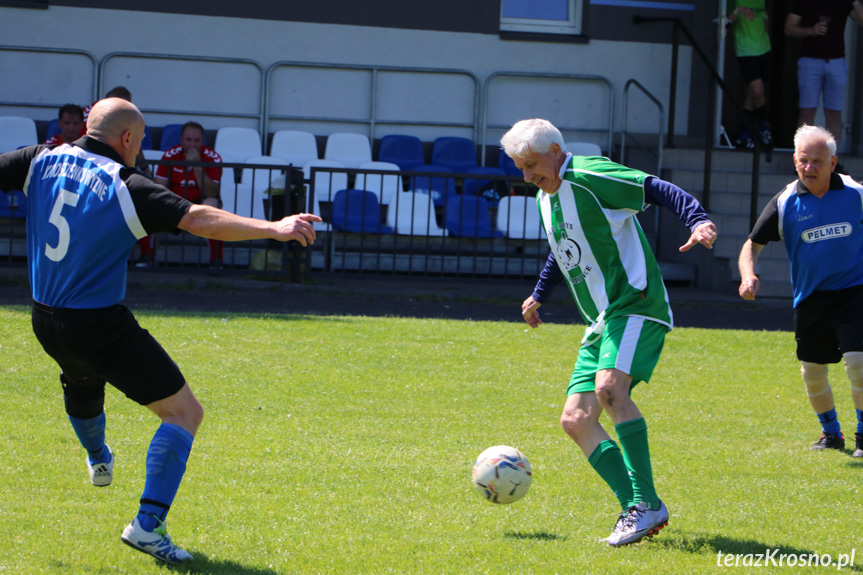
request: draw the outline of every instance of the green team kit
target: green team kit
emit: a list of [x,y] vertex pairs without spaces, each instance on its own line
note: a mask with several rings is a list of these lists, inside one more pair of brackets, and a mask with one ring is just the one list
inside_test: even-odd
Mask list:
[[[564,166],[561,185],[556,193],[551,195],[541,191],[537,195],[537,203],[550,245],[572,295],[589,326],[582,342],[582,349],[569,392],[592,391],[595,370],[619,366],[621,358],[631,369],[625,371],[634,377],[634,383],[648,380],[658,360],[666,332],[672,328],[673,318],[658,265],[635,215],[645,208],[644,183],[649,174],[614,163],[605,158],[572,156]],[[621,339],[626,332],[639,329],[638,345],[628,349],[620,349]]]

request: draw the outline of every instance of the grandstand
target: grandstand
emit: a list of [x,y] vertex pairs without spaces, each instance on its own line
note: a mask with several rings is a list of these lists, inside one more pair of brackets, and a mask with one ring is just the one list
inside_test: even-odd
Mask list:
[[[223,152],[222,194],[232,212],[272,217],[296,207],[316,211],[326,218],[315,247],[302,253],[305,270],[485,277],[531,277],[542,267],[548,250],[540,230],[528,227],[530,202],[505,202],[506,217],[498,217],[501,198],[526,198],[533,194],[500,156],[496,141],[512,122],[530,116],[546,116],[562,129],[567,142],[588,142],[610,157],[672,180],[700,198],[704,191],[706,101],[705,74],[689,45],[679,46],[677,70],[669,68],[673,51],[671,27],[633,24],[633,15],[677,18],[694,31],[696,40],[716,53],[715,31],[697,25],[716,11],[719,2],[636,2],[626,8],[612,3],[569,0],[572,10],[586,17],[569,23],[572,33],[537,31],[502,17],[500,1],[478,0],[467,7],[454,0],[398,3],[398,9],[385,10],[378,3],[341,1],[327,7],[215,2],[190,14],[137,3],[133,10],[117,10],[106,2],[31,3],[34,8],[0,7],[0,72],[6,80],[0,88],[0,116],[26,118],[33,126],[17,145],[43,140],[58,107],[67,102],[90,103],[115,85],[127,85],[148,122],[151,139],[147,158],[156,163],[174,126],[192,119],[204,124],[209,145]],[[749,227],[751,154],[719,149],[712,152],[709,206],[723,236],[714,253],[677,254],[683,228],[650,210],[641,219],[669,279],[704,288],[727,290],[736,280],[736,255]],[[21,262],[24,255],[22,195],[0,197],[0,262]],[[206,258],[205,242],[183,235],[160,242],[156,264],[168,268],[200,267]],[[759,207],[792,177],[790,154],[778,150],[770,163],[760,161]],[[762,256],[767,295],[788,295],[786,258],[769,247]],[[244,273],[267,243],[245,242],[226,250],[228,272]],[[470,227],[449,218],[466,196],[482,200]],[[411,138],[413,160],[394,160],[383,145],[401,135]],[[435,145],[444,141],[466,144],[467,155],[442,164]],[[377,209],[379,226],[347,226],[349,213],[367,216]],[[354,189],[370,194],[343,194],[338,205],[346,214],[333,213],[337,192]],[[855,158],[842,159],[853,174]],[[37,36],[27,31],[42,29],[53,33]],[[661,145],[674,137],[674,150]],[[0,121],[0,148],[6,135]],[[245,143],[230,139],[243,132]]]

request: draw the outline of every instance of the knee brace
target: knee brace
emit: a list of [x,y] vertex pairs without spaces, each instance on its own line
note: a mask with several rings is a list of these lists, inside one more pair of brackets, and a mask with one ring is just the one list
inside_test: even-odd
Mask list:
[[68,415],[79,419],[90,419],[99,415],[104,411],[105,381],[94,378],[88,378],[72,381],[61,373],[60,378],[64,393],[65,408]]
[[843,356],[843,361],[846,373],[851,383],[851,388],[853,392],[863,392],[863,352],[846,352]]
[[808,397],[812,398],[820,396],[831,391],[828,380],[828,365],[801,361],[801,371],[806,388]]

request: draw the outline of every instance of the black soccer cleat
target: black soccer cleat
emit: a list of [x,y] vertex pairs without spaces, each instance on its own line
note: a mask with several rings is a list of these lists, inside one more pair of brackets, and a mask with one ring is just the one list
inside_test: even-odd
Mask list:
[[855,446],[855,450],[852,455],[852,457],[857,458],[863,458],[863,433],[856,433],[855,435],[856,441]]
[[812,450],[821,450],[830,449],[843,450],[845,446],[845,438],[841,432],[834,434],[826,432],[823,432],[820,438],[809,448]]

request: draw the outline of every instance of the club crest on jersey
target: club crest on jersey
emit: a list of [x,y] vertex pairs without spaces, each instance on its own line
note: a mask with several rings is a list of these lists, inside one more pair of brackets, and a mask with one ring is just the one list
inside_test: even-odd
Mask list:
[[563,265],[565,269],[570,270],[575,269],[580,264],[582,255],[581,250],[577,243],[573,240],[569,238],[561,238],[557,245],[557,252],[556,256],[558,261]]
[[825,240],[850,236],[851,232],[851,223],[843,222],[818,227],[805,230],[801,233],[801,239],[807,243],[813,243]]

